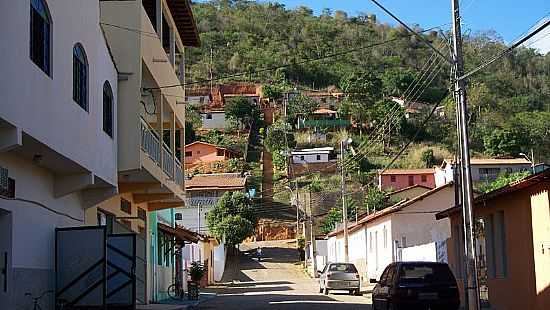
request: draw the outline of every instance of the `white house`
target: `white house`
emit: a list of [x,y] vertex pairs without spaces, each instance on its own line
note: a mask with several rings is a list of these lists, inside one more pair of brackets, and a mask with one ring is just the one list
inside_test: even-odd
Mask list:
[[[32,309],[32,302],[24,293],[36,295],[54,289],[55,229],[60,227],[84,226],[85,210],[102,200],[115,194],[117,190],[117,105],[118,75],[100,25],[100,12],[98,1],[76,0],[0,1],[1,72],[0,79],[0,172],[1,188],[8,184],[9,190],[0,193],[0,266],[6,266],[6,273],[0,273],[0,309]],[[50,293],[41,300],[43,309],[52,309],[53,297]]]
[[[392,206],[364,217],[357,222],[350,225],[349,230],[349,261],[355,264],[360,272],[363,283],[371,278],[378,278],[386,266],[393,262],[403,260],[403,249],[423,245],[434,244],[433,248],[445,242],[450,237],[450,226],[449,222],[436,221],[434,214],[449,207],[454,205],[454,192],[452,182],[443,186],[427,191],[411,199],[406,199]],[[339,229],[329,234],[328,247],[329,261],[345,261],[344,252],[343,231]],[[445,253],[436,253],[431,257],[446,257]],[[415,259],[409,255],[406,259]]]
[[316,148],[296,150],[291,152],[292,160],[293,164],[301,164],[322,163],[328,163],[330,160],[335,159],[334,148],[332,147],[322,147],[320,148]]
[[[507,172],[510,173],[524,171],[529,171],[532,167],[532,163],[524,158],[498,159],[481,159],[471,158],[471,166],[472,182],[480,182],[491,181],[497,178],[499,174]],[[453,181],[454,160],[450,159],[445,159],[440,167],[435,167],[435,178],[436,186],[440,186],[449,182]]]

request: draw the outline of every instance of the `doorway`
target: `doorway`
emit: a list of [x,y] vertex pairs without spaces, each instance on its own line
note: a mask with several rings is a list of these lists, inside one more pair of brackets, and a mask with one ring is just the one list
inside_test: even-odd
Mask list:
[[0,305],[10,305],[10,294],[13,289],[12,272],[12,214],[0,208]]

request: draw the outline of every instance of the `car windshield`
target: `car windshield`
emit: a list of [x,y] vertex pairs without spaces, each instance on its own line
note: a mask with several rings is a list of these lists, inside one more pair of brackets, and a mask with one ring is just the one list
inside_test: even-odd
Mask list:
[[455,283],[454,277],[451,272],[449,268],[445,265],[426,265],[416,264],[414,265],[403,265],[400,270],[399,275],[399,282],[402,283]]
[[354,265],[352,264],[334,264],[330,265],[329,271],[334,272],[340,272],[353,273],[357,273],[357,271]]

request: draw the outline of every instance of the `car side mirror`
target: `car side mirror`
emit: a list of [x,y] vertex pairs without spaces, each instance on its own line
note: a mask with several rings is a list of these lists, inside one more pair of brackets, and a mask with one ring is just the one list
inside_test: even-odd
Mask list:
[[379,282],[375,279],[370,279],[370,281],[368,281],[372,284],[375,284]]

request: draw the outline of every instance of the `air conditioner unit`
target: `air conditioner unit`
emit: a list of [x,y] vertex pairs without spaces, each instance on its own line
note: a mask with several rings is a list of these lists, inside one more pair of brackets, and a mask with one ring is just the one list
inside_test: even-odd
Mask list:
[[0,168],[0,192],[6,192],[9,190],[9,186],[8,169],[1,167]]

